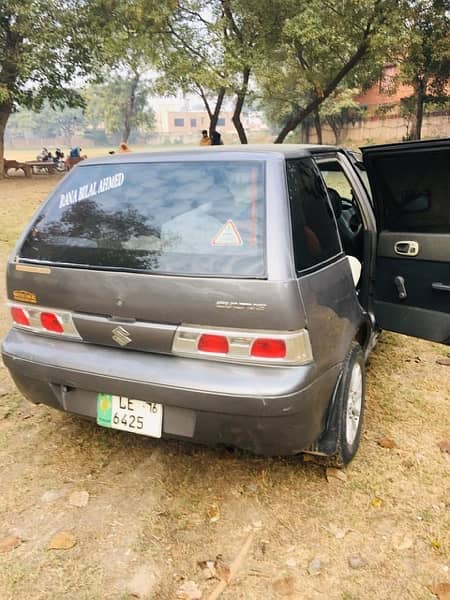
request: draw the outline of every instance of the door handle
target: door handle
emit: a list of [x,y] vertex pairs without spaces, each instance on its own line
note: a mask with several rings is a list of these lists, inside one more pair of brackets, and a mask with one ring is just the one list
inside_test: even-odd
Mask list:
[[440,282],[433,282],[432,285],[432,289],[439,291],[441,291],[450,292],[450,285],[447,285]]
[[404,277],[400,276],[396,276],[394,279],[394,282],[397,289],[398,299],[400,300],[404,300],[407,298],[407,294]]
[[399,255],[406,256],[416,256],[419,252],[419,246],[418,242],[414,241],[397,241],[394,245],[394,252]]

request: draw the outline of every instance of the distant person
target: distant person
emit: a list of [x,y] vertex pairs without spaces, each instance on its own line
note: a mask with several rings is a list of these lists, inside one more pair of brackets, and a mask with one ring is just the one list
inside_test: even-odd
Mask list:
[[78,147],[75,147],[71,148],[69,156],[71,157],[69,158],[78,158],[81,156],[81,152],[82,148]]
[[64,171],[66,168],[64,157],[64,152],[63,152],[60,147],[56,148],[55,153],[53,157],[53,161],[56,166],[57,171]]
[[131,152],[131,151],[127,143],[125,142],[121,142],[119,151],[120,153],[124,153]]
[[202,136],[199,143],[200,146],[207,146],[211,145],[211,139],[208,134],[208,131],[206,130],[202,130]]
[[214,131],[212,135],[211,145],[223,145],[222,137],[220,133],[218,131]]
[[49,159],[49,152],[47,148],[45,147],[43,147],[40,153],[37,157],[37,160],[40,161],[48,161]]

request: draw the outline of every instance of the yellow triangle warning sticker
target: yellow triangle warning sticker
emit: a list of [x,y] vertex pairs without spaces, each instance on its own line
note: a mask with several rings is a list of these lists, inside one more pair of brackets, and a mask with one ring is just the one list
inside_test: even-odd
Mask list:
[[214,246],[242,246],[243,242],[238,230],[236,226],[232,220],[228,220],[212,240],[211,243]]

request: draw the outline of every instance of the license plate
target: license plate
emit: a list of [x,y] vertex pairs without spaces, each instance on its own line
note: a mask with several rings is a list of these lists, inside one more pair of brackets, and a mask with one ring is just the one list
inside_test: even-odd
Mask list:
[[160,438],[162,430],[162,421],[163,409],[161,404],[142,401],[121,396],[99,393],[97,397],[97,423],[102,426],[135,433],[152,437]]

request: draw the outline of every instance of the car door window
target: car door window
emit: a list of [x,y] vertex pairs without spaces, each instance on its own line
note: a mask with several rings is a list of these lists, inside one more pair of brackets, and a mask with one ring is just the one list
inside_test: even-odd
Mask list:
[[450,205],[449,201],[450,189],[449,171],[450,167],[450,154],[448,150],[430,152],[410,153],[402,155],[388,155],[379,158],[375,166],[374,173],[378,190],[378,196],[382,201],[381,213],[382,213],[383,230],[397,232],[450,233]]
[[335,213],[338,229],[341,239],[342,245],[346,254],[357,257],[361,262],[363,251],[363,224],[360,209],[356,200],[356,196],[352,186],[340,163],[336,160],[319,161],[318,166],[327,187],[328,194]]
[[296,269],[299,271],[316,266],[341,253],[341,247],[332,210],[320,175],[311,159],[295,159],[287,161],[287,174],[288,188],[291,212],[292,228]]

